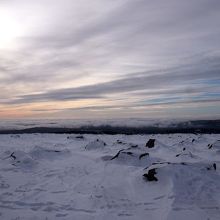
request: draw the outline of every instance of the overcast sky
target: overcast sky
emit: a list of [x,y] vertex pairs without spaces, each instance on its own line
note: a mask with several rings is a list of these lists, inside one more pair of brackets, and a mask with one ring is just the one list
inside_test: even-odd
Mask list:
[[0,118],[112,118],[121,117],[170,118],[216,118],[220,116],[220,0],[192,0],[188,1],[178,0],[61,0],[0,0]]

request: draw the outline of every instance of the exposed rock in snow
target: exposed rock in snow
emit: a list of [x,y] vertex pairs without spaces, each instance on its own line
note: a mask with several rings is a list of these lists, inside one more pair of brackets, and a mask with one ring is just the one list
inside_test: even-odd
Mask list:
[[155,144],[155,139],[149,139],[147,143],[146,142],[146,147],[151,148],[153,148]]
[[149,156],[149,153],[144,153],[139,156],[139,160],[141,160],[143,157],[148,156]]
[[155,177],[156,171],[156,169],[151,169],[146,173],[142,175],[145,177],[146,177],[148,181],[158,181],[157,177]]
[[73,136],[67,136],[67,139],[78,140],[83,140],[86,138],[82,135],[75,135]]

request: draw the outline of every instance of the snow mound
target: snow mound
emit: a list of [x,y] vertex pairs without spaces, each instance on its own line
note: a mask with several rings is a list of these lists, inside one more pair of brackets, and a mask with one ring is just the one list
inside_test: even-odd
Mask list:
[[213,149],[219,150],[220,152],[220,141],[219,140],[217,141],[213,144]]
[[85,147],[86,150],[91,150],[100,149],[104,149],[106,147],[106,143],[103,141],[99,139],[97,139],[87,144]]
[[[175,158],[176,154],[180,153],[179,152],[179,148],[178,150],[176,147],[165,144],[160,141],[156,139],[155,140],[153,145],[151,139],[149,139],[147,143],[145,148],[148,153],[153,157],[160,158],[167,158],[167,160],[171,160],[171,159]],[[150,148],[146,146],[150,144],[148,143],[152,144],[149,146],[151,146]]]
[[[215,210],[216,214],[219,214],[219,207],[216,207],[216,201],[219,201],[220,189],[219,185],[220,177],[212,164],[201,163],[189,164],[181,164],[166,163],[162,164],[156,164],[151,166],[147,168],[143,178],[146,180],[146,184],[151,184],[155,181],[155,187],[159,188],[163,188],[167,185],[172,186],[172,190],[168,197],[172,200],[171,205],[172,208],[167,218],[165,219],[175,219],[174,217],[177,211],[185,210],[182,217],[187,216],[186,213],[190,213],[193,214],[193,210],[198,209],[203,212],[207,216],[209,210]],[[181,218],[181,212],[178,212],[179,217]]]
[[69,152],[71,151],[67,150],[52,149],[44,148],[39,146],[35,146],[29,153],[30,154],[32,158],[37,159],[48,159],[50,160],[62,158],[67,156],[71,153]]
[[5,158],[11,165],[23,168],[31,169],[35,167],[37,165],[37,161],[36,161],[28,154],[23,151],[15,151],[11,153]]
[[191,162],[195,161],[195,162],[199,160],[200,159],[199,156],[198,156],[193,153],[189,151],[183,151],[179,153],[175,155],[175,156],[177,160],[175,161],[179,161],[180,163],[180,161]]

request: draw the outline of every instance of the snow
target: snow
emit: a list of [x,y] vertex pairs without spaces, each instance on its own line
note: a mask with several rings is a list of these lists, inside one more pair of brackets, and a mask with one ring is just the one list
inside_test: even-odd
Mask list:
[[[77,219],[90,220],[94,219],[101,220],[123,219],[130,220],[177,220],[189,219],[198,220],[220,220],[220,134],[183,134],[151,135],[87,135],[47,134],[22,134],[20,135],[0,135],[0,219],[9,220],[15,219],[24,220],[50,220],[59,219],[70,220]],[[150,148],[145,146],[149,139],[155,139],[154,147]],[[146,177],[152,175],[156,178],[151,181]]]

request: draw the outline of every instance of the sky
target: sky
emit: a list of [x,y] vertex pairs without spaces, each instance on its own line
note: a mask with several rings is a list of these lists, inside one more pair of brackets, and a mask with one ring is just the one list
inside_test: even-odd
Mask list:
[[220,0],[192,0],[188,1],[178,0],[79,0],[0,0],[0,119],[23,118],[183,118],[220,118]]

